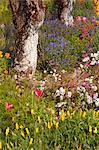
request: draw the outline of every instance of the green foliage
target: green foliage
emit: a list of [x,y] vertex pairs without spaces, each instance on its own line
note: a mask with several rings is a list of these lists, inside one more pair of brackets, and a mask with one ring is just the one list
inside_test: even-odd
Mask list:
[[[93,0],[84,0],[86,1],[82,4],[76,4],[75,2],[73,12],[73,16],[85,16],[89,18],[90,16],[91,18],[92,13],[94,6],[93,8],[94,4],[93,6]],[[89,12],[89,13],[88,14],[88,12]]]
[[0,25],[1,23],[6,24],[11,20],[12,16],[11,11],[9,5],[9,1],[7,0],[1,0],[0,3]]
[[[7,82],[2,83],[2,91],[0,91],[0,98],[2,101],[0,104],[0,108],[1,112],[0,119],[2,123],[0,123],[1,133],[1,140],[3,148],[3,149],[7,149],[9,147],[16,150],[20,149],[24,149],[25,150],[33,148],[35,150],[44,149],[52,149],[50,150],[59,149],[67,150],[70,149],[79,149],[79,147],[82,147],[82,149],[97,149],[98,143],[98,131],[95,129],[98,129],[98,118],[99,112],[96,112],[92,110],[88,111],[76,110],[70,109],[65,112],[62,110],[60,115],[56,114],[54,110],[54,105],[50,103],[52,102],[47,103],[47,101],[42,98],[38,98],[33,91],[31,91],[27,88],[25,88],[25,90],[20,96],[20,93],[21,89],[15,88],[15,83],[11,79],[7,79]],[[8,101],[12,103],[14,107],[11,111],[6,110],[4,105],[6,101]],[[9,126],[9,131],[7,134],[7,129]],[[27,132],[26,128],[27,127],[29,132]],[[1,96],[3,93],[3,97]]]
[[12,14],[9,6],[9,1],[7,0],[1,0],[0,3],[0,47],[4,47],[5,44],[6,46],[6,39],[5,35],[6,29],[6,25],[10,22],[12,18]]

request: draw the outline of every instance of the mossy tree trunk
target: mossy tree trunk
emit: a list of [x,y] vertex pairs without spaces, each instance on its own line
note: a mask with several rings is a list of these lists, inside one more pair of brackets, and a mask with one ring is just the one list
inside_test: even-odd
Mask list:
[[45,11],[43,0],[9,0],[13,16],[13,22],[16,29],[16,38],[14,56],[14,67],[18,75],[22,76],[21,77],[25,75],[26,76],[30,76],[35,73],[37,62],[37,54],[38,36],[38,30],[43,23]]
[[57,0],[59,7],[59,17],[62,22],[67,26],[72,26],[74,21],[73,20],[73,16],[71,14],[73,7],[73,0]]

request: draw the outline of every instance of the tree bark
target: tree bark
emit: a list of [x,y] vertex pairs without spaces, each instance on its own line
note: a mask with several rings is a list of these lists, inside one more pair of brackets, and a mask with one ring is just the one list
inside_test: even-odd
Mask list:
[[67,26],[72,26],[74,21],[73,20],[73,16],[71,14],[73,8],[72,4],[73,6],[73,0],[58,0],[59,10],[59,17],[62,22]]
[[13,64],[14,64],[14,68],[16,71],[18,75],[23,76],[25,75],[29,76],[35,73],[37,62],[37,54],[38,36],[38,30],[43,23],[44,18],[45,10],[43,2],[43,0],[9,0],[13,16],[13,22],[16,29],[16,42],[14,55],[14,59]]

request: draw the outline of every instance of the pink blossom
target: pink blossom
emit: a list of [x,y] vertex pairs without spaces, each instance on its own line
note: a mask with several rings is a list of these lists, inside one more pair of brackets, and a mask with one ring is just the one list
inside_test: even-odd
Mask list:
[[84,64],[85,69],[86,68],[90,67],[90,63],[85,63],[87,64]]
[[72,94],[72,92],[70,91],[68,91],[67,96],[69,98],[71,98]]
[[86,62],[90,60],[90,58],[88,57],[86,57],[81,61]]
[[85,82],[83,86],[87,89],[85,90],[90,90],[91,88],[91,87],[90,83],[86,82],[86,84]]
[[93,24],[94,23],[98,22],[97,21],[95,17],[92,19]]
[[83,53],[82,56],[84,58],[88,56],[88,54],[87,53]]
[[85,17],[82,17],[82,21],[85,23],[89,20]]
[[38,88],[36,88],[35,93],[38,97],[41,97],[42,95],[42,91]]
[[77,20],[78,22],[82,20],[82,16],[77,16],[76,18],[76,22]]
[[6,109],[10,111],[13,107],[13,104],[12,104],[8,102],[6,102],[5,105]]

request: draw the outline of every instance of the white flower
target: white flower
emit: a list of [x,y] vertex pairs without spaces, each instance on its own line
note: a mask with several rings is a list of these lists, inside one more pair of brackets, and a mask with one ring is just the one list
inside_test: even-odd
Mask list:
[[81,90],[85,93],[86,91],[85,87],[81,86]]
[[89,80],[90,85],[92,82],[93,84],[93,79],[91,77]]
[[59,91],[60,89],[60,94],[63,95],[65,94],[65,89],[63,87],[60,87]]
[[91,65],[95,65],[96,63],[96,62],[95,58],[92,58],[92,60],[90,64]]
[[67,71],[63,70],[62,69],[62,73],[65,73]]
[[57,76],[55,75],[57,74],[53,73],[53,77]]
[[52,72],[54,71],[50,71],[50,74],[54,73]]
[[63,95],[60,95],[60,100],[63,100]]
[[55,106],[55,107],[59,108],[63,106],[64,105],[66,105],[66,102],[61,102],[59,104],[58,102]]
[[71,98],[72,94],[72,93],[73,92],[69,91],[68,90],[67,97]]
[[59,96],[60,96],[60,92],[57,88],[56,93],[56,97]]
[[87,96],[87,100],[88,104],[92,104],[93,102],[92,97],[88,95]]
[[92,52],[91,55],[90,53],[91,57],[94,57],[94,54]]
[[94,79],[94,76],[89,77],[92,79]]
[[95,65],[96,63],[96,61],[91,61],[90,65]]
[[92,86],[92,89],[95,91],[97,91],[97,86]]
[[94,101],[97,108],[98,106],[99,108],[99,98],[98,98]]
[[58,78],[59,81],[61,81],[61,78]]
[[98,59],[97,64],[99,64],[99,60]]
[[89,81],[90,79],[89,78],[85,78],[85,81]]
[[98,59],[98,55],[99,57],[98,53],[94,53],[94,56],[97,61]]
[[44,74],[47,73],[46,69],[45,71],[44,69]]
[[98,97],[98,93],[95,93],[93,96],[94,99],[97,99]]
[[52,70],[56,73],[56,69]]
[[80,96],[83,97],[84,95],[84,93],[80,93]]
[[80,68],[83,68],[83,66],[84,65],[80,64]]
[[61,75],[59,75],[59,78],[61,78]]
[[86,62],[90,60],[90,58],[88,56],[86,57],[81,61]]
[[57,82],[57,77],[55,75],[54,79],[55,77],[55,82]]

